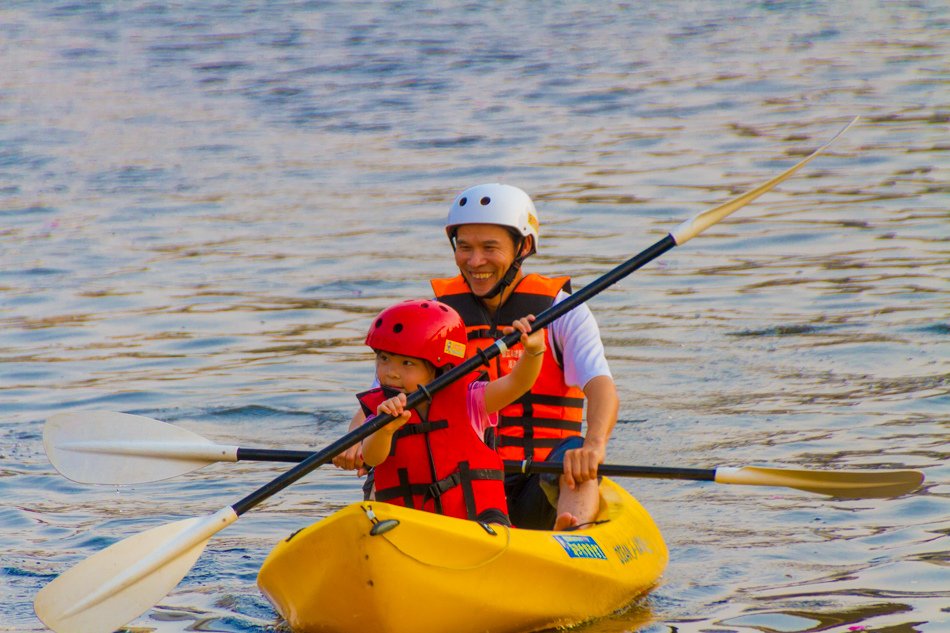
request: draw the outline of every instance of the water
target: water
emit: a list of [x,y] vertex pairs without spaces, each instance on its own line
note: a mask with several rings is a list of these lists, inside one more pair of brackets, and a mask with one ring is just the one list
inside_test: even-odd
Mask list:
[[[950,124],[950,9],[942,2],[545,3],[121,2],[13,1],[0,6],[0,622],[2,630],[44,630],[32,611],[33,595],[56,575],[115,541],[171,520],[214,512],[274,478],[283,467],[263,464],[217,465],[161,483],[118,488],[75,485],[52,471],[42,447],[43,422],[57,411],[102,409],[133,412],[178,424],[221,443],[270,448],[319,448],[341,435],[371,369],[362,341],[370,316],[397,299],[428,295],[427,278],[453,273],[440,223],[455,192],[482,181],[504,180],[533,194],[542,218],[541,252],[528,267],[543,274],[571,273],[578,288],[653,242],[681,221],[765,181],[822,143],[855,114],[863,121],[791,182],[592,300],[624,404],[608,455],[613,463],[695,466],[758,464],[814,468],[919,468],[928,476],[924,489],[893,501],[840,501],[779,489],[638,480],[624,481],[654,515],[670,544],[672,560],[661,586],[624,614],[589,624],[584,632],[950,631],[949,521],[950,331]],[[264,503],[214,539],[182,584],[132,625],[135,630],[264,631],[278,620],[253,583],[260,563],[276,540],[358,497],[358,480],[326,467]]]

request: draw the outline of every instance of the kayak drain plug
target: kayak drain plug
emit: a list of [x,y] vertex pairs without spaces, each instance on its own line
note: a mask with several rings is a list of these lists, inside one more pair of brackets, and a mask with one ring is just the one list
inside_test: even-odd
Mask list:
[[382,534],[391,530],[399,525],[399,520],[387,519],[374,524],[370,531],[370,535],[374,536]]

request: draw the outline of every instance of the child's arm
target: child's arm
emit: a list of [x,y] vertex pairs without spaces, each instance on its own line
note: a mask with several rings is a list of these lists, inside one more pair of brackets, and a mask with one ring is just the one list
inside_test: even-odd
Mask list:
[[498,411],[512,402],[529,390],[533,385],[539,375],[546,346],[545,334],[543,329],[532,333],[531,323],[535,318],[533,314],[524,318],[516,320],[512,328],[522,332],[521,343],[524,349],[522,354],[510,373],[496,380],[490,382],[485,389],[485,403],[487,411],[491,413]]
[[389,456],[393,436],[396,431],[408,422],[411,414],[410,410],[405,410],[406,394],[401,393],[380,404],[377,409],[377,414],[388,414],[398,416],[394,421],[386,425],[362,441],[363,462],[370,466],[376,466],[384,461]]

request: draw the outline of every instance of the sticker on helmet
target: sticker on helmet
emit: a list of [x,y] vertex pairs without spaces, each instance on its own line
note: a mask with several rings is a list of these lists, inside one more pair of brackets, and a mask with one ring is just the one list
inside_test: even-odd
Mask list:
[[529,225],[533,228],[536,233],[539,233],[539,222],[537,216],[531,213],[529,213],[527,218]]
[[464,358],[466,348],[464,344],[451,340],[446,340],[444,348],[445,353],[460,358]]

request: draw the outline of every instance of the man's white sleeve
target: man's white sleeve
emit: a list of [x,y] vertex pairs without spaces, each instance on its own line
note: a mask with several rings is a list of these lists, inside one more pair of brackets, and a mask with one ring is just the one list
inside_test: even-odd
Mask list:
[[[586,303],[576,307],[550,324],[549,331],[549,344],[553,338],[554,343],[561,352],[565,380],[568,384],[582,389],[592,378],[603,375],[612,377],[601,340],[598,324]],[[570,295],[561,291],[555,299],[555,303],[559,303]]]

